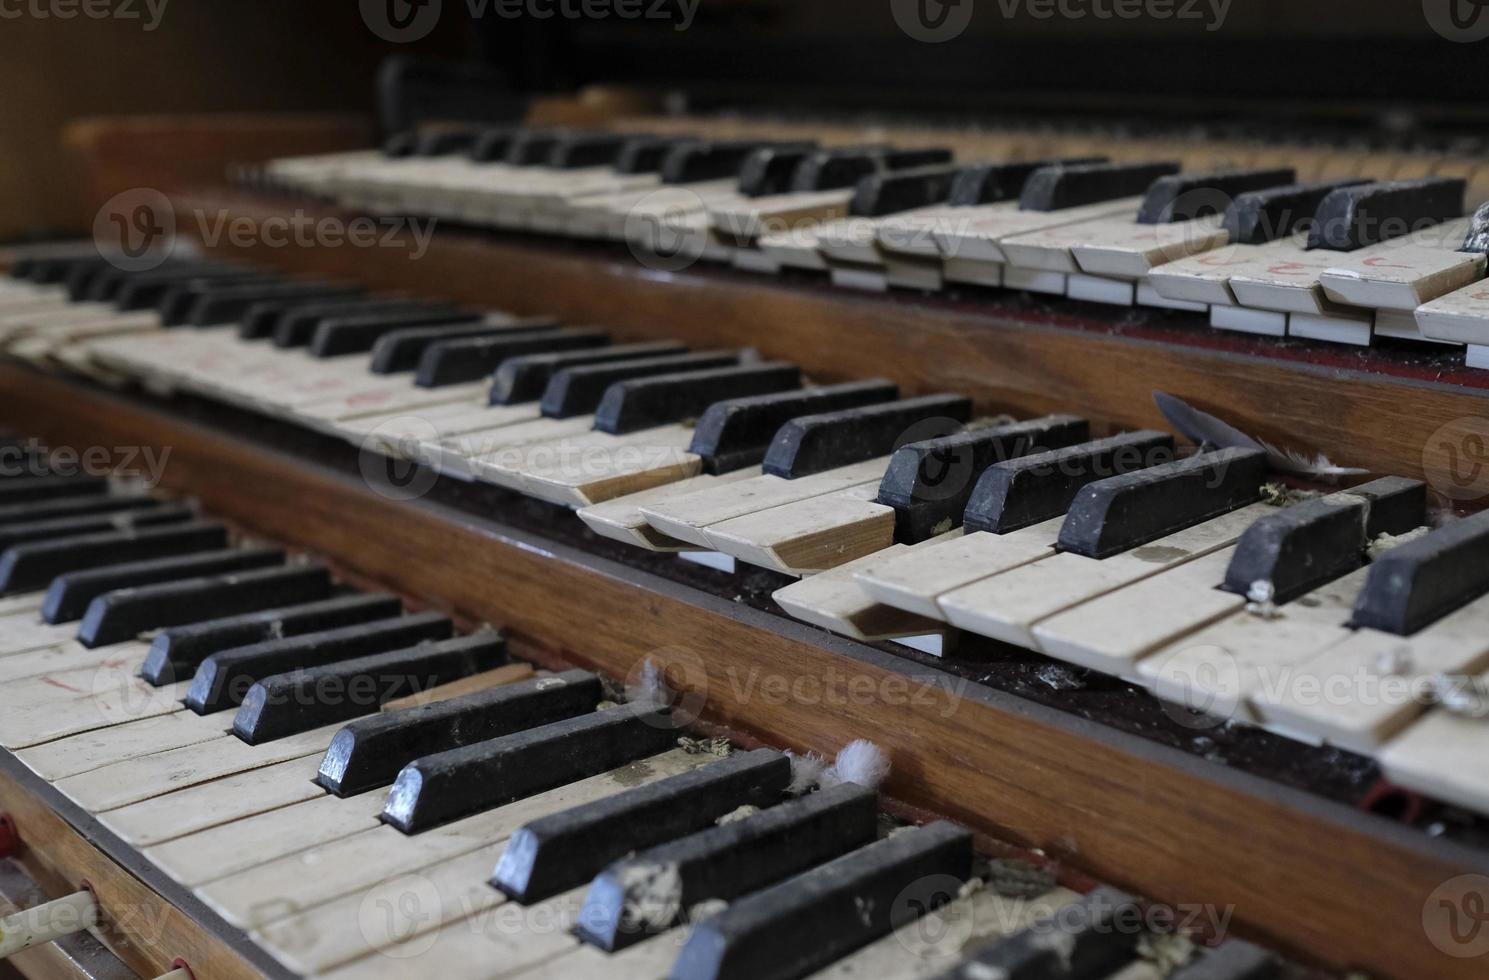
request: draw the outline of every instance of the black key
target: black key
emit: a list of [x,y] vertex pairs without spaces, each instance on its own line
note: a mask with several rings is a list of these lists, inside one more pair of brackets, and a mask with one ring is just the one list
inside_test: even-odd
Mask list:
[[1017,200],[1027,180],[1035,171],[1050,167],[1073,166],[1107,163],[1107,157],[1082,157],[1057,160],[1048,160],[1019,163],[996,163],[976,164],[964,167],[956,174],[947,203],[952,206],[971,206]]
[[544,163],[555,146],[568,135],[566,131],[559,129],[524,129],[515,133],[507,145],[504,162],[513,166],[536,166]]
[[171,557],[118,563],[60,575],[51,582],[40,614],[44,621],[54,624],[80,619],[95,599],[114,590],[135,588],[160,583],[280,565],[285,561],[284,551],[277,549],[226,548]]
[[[579,914],[576,931],[580,939],[608,952],[616,952],[676,924],[683,914],[701,902],[713,899],[731,901],[875,841],[878,821],[878,794],[873,789],[846,783],[763,811],[747,818],[717,826],[643,852],[605,869],[592,883]],[[658,888],[658,876],[675,874],[676,887]]]
[[385,314],[370,314],[328,318],[318,325],[310,342],[310,354],[319,359],[370,351],[380,336],[403,328],[423,326],[473,325],[483,323],[483,317],[479,314],[457,309],[431,307],[424,310]]
[[856,187],[863,178],[876,173],[914,169],[952,163],[953,152],[945,148],[890,149],[879,146],[853,149],[824,150],[808,155],[794,173],[790,190],[795,193]]
[[697,424],[689,451],[703,458],[703,473],[718,475],[758,464],[763,460],[773,437],[782,425],[796,417],[837,411],[890,401],[898,397],[898,387],[882,378],[803,390],[739,398],[716,402],[708,407]]
[[[247,308],[240,319],[238,331],[239,337],[245,340],[272,339],[275,335],[280,323],[297,311],[309,311],[318,308],[329,313],[334,310],[359,310],[369,303],[383,304],[400,298],[390,296],[370,301],[365,293],[354,291],[343,297],[332,299],[322,297],[288,300],[257,301]],[[313,328],[306,332],[306,343]]]
[[156,504],[130,509],[41,520],[0,524],[0,552],[19,544],[56,538],[123,530],[133,527],[146,527],[190,521],[196,515],[190,508],[182,505]]
[[671,971],[670,980],[796,980],[837,960],[955,898],[957,887],[971,876],[972,842],[970,833],[948,822],[937,822],[877,842],[773,886],[735,901],[725,910],[696,923]]
[[101,275],[114,268],[108,260],[99,259],[94,261],[88,261],[77,263],[67,272],[66,285],[68,297],[71,302],[83,302],[86,298],[93,282]]
[[963,524],[967,532],[982,531],[1003,534],[1064,515],[1081,489],[1095,481],[1172,461],[1175,455],[1174,439],[1166,433],[1143,430],[1026,456],[990,466],[978,480],[964,513]]
[[571,136],[561,140],[551,149],[546,161],[548,166],[558,169],[574,169],[607,166],[614,163],[626,141],[624,134],[600,133],[584,133]]
[[63,476],[19,474],[0,481],[0,507],[42,500],[49,500],[64,497],[99,496],[106,494],[109,489],[108,481],[102,477]]
[[800,368],[782,362],[762,362],[660,375],[616,382],[607,389],[596,411],[595,430],[619,435],[696,418],[716,401],[799,389],[801,382]]
[[541,398],[548,384],[556,373],[567,368],[651,358],[686,353],[685,345],[669,341],[657,341],[556,353],[523,355],[506,360],[494,372],[490,396],[490,405],[503,405],[523,403]]
[[490,884],[523,905],[541,901],[585,883],[613,861],[642,850],[714,826],[717,820],[743,806],[766,807],[780,802],[791,779],[790,758],[774,750],[758,749],[638,788],[533,821],[514,832],[498,863]]
[[186,322],[197,327],[231,323],[240,320],[254,304],[264,302],[299,300],[304,301],[346,298],[358,295],[356,287],[322,282],[281,282],[257,286],[243,286],[215,290],[198,295],[187,315]]
[[627,705],[570,719],[418,759],[400,771],[382,813],[382,820],[409,835],[618,767],[675,745],[677,734],[668,710],[651,710]]
[[180,287],[218,283],[263,281],[266,276],[259,270],[224,267],[217,268],[205,267],[182,269],[165,268],[129,276],[120,281],[114,296],[114,303],[120,311],[127,312],[147,309],[165,304],[169,295]]
[[0,592],[7,593],[39,589],[57,575],[105,564],[114,564],[223,548],[227,545],[227,530],[219,525],[194,522],[188,524],[91,534],[14,546],[0,556]]
[[554,374],[542,395],[540,410],[546,418],[566,418],[595,412],[606,390],[614,383],[630,379],[740,364],[740,353],[728,351],[709,351],[566,367]]
[[552,677],[542,677],[443,701],[379,715],[353,722],[337,732],[322,760],[316,781],[336,796],[344,798],[393,783],[402,767],[418,758],[534,728],[593,711],[605,694],[598,675],[573,669]]
[[1362,180],[1337,180],[1296,184],[1245,193],[1237,196],[1225,214],[1224,227],[1228,233],[1230,243],[1256,245],[1280,239],[1308,227],[1324,198],[1337,189],[1367,183]]
[[469,158],[476,162],[498,162],[504,160],[507,152],[519,131],[519,127],[495,127],[480,131],[473,141],[468,154]]
[[1405,636],[1416,632],[1489,591],[1489,512],[1481,512],[1445,525],[1417,540],[1392,548],[1374,561],[1353,613],[1354,625]]
[[618,155],[614,168],[619,174],[630,175],[660,172],[667,158],[675,148],[686,143],[697,142],[693,137],[662,137],[642,134],[630,136],[623,145]]
[[477,131],[469,129],[442,129],[422,133],[417,137],[414,154],[421,157],[438,157],[466,153],[474,144],[477,137]]
[[241,740],[254,745],[377,712],[383,703],[507,664],[506,643],[497,633],[487,633],[439,642],[426,642],[407,648],[264,677],[250,688],[234,718],[233,731]]
[[1171,980],[1275,980],[1282,975],[1282,964],[1275,955],[1255,945],[1236,939],[1229,939],[1216,949],[1204,951],[1193,961],[1171,973]]
[[50,500],[43,500],[0,506],[0,522],[7,525],[97,514],[116,513],[152,508],[160,505],[156,499],[144,496],[114,496],[93,495]]
[[757,197],[785,193],[790,190],[793,175],[803,162],[816,151],[806,146],[764,146],[755,150],[746,157],[740,170],[739,193],[746,196]]
[[381,147],[382,155],[389,159],[401,159],[413,156],[416,151],[418,143],[418,133],[411,131],[407,131],[393,134],[384,141]]
[[848,209],[851,216],[876,217],[945,202],[960,168],[949,165],[934,165],[906,170],[873,173],[861,179],[856,186]]
[[1158,224],[1194,220],[1200,218],[1225,214],[1238,194],[1291,185],[1296,181],[1296,172],[1290,168],[1221,171],[1206,173],[1184,173],[1160,177],[1149,188],[1137,218],[1138,224]]
[[153,641],[141,672],[142,678],[156,686],[165,686],[192,676],[207,657],[219,652],[269,641],[305,635],[378,620],[390,620],[400,615],[403,606],[397,597],[384,594],[350,594],[320,601],[211,620],[191,625],[163,630]]
[[202,296],[211,294],[221,289],[282,284],[284,280],[276,275],[267,273],[222,279],[195,279],[172,285],[162,293],[156,304],[163,325],[171,327],[187,324],[192,310]]
[[1155,179],[1180,172],[1180,164],[1169,162],[1135,164],[1115,163],[1046,168],[1030,174],[1019,197],[1020,210],[1047,212],[1130,197],[1144,194]]
[[400,313],[418,313],[450,309],[421,301],[397,297],[348,300],[299,306],[286,310],[274,326],[272,337],[276,347],[287,348],[304,346],[310,343],[321,323],[327,319]]
[[971,399],[953,395],[934,395],[797,418],[782,426],[772,441],[763,463],[764,473],[792,479],[887,455],[903,445],[956,432],[971,418]]
[[969,959],[938,980],[976,980],[992,975],[1007,980],[1100,980],[1133,961],[1138,941],[1143,934],[1141,909],[1132,897],[1109,887],[1100,887],[1048,920],[1035,925],[974,953]]
[[1465,179],[1430,177],[1421,179],[1360,185],[1334,190],[1320,203],[1307,247],[1347,252],[1395,238],[1459,217],[1464,213]]
[[149,274],[180,277],[207,272],[218,271],[230,268],[219,264],[194,261],[179,261],[171,260],[148,273],[132,272],[117,268],[102,269],[94,275],[88,285],[83,301],[98,302],[117,302],[120,293],[126,283]]
[[379,337],[372,347],[370,369],[374,374],[389,374],[416,370],[419,366],[421,356],[434,344],[455,341],[474,341],[480,339],[555,332],[557,326],[553,321],[534,320],[531,324],[495,323],[461,324],[450,326],[413,327],[395,330]]
[[331,584],[330,574],[324,567],[294,566],[209,576],[116,590],[95,598],[84,613],[77,641],[88,648],[126,641],[148,630],[182,625],[322,599],[329,595]]
[[422,387],[435,387],[477,380],[489,376],[508,358],[535,353],[598,348],[608,343],[609,334],[598,329],[546,330],[512,332],[481,338],[437,342],[424,351],[417,368],[415,383]]
[[1422,525],[1426,518],[1426,486],[1419,482],[1390,476],[1329,497],[1312,499],[1263,517],[1247,528],[1239,540],[1224,581],[1224,589],[1245,596],[1256,582],[1269,583],[1274,602],[1286,603],[1319,586],[1364,565],[1368,543],[1381,533],[1401,535]]
[[424,641],[440,641],[450,638],[454,628],[448,619],[434,613],[424,613],[359,624],[283,639],[275,639],[212,654],[203,661],[195,673],[185,702],[187,707],[203,715],[226,709],[239,704],[253,684],[267,676],[405,647]]
[[1224,449],[1110,478],[1088,485],[1077,495],[1061,529],[1059,545],[1062,550],[1094,558],[1103,558],[1147,543],[1257,501],[1267,472],[1266,452],[1258,449]]
[[1006,425],[977,429],[903,446],[894,453],[879,488],[877,502],[896,509],[895,541],[908,544],[923,541],[959,526],[981,474],[993,464],[1033,454],[1070,446],[1089,439],[1089,425],[1085,420],[1062,414]]
[[674,146],[661,165],[661,179],[664,184],[694,183],[736,177],[740,172],[747,157],[761,146],[811,146],[804,143],[791,143],[769,144],[762,141],[697,141]]
[[1479,208],[1472,217],[1469,230],[1460,251],[1475,253],[1489,253],[1489,202]]

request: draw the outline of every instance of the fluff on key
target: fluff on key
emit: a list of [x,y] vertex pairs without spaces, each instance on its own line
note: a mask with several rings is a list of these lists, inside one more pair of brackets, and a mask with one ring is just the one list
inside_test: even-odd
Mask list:
[[802,795],[812,790],[850,783],[876,789],[884,780],[890,771],[890,760],[878,746],[867,740],[860,739],[851,742],[840,751],[830,766],[825,759],[813,753],[801,755],[791,754],[792,778],[786,791],[793,795]]

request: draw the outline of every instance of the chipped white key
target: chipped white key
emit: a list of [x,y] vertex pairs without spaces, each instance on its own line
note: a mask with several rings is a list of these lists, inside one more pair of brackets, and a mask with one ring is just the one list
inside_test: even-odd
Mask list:
[[[878,602],[865,591],[855,577],[856,573],[901,556],[912,550],[911,546],[898,544],[819,574],[806,577],[775,592],[772,597],[790,616],[842,635],[866,642],[945,633],[944,623]],[[960,538],[960,531],[914,547],[931,547],[947,537]]]
[[[1385,744],[1376,757],[1386,779],[1401,786],[1479,813],[1489,812],[1489,754],[1483,751],[1487,720],[1483,718],[1460,715],[1440,707],[1432,709]],[[1475,678],[1480,685],[1489,683],[1489,676]]]
[[1483,279],[1486,271],[1486,256],[1480,253],[1467,253],[1453,250],[1457,242],[1444,242],[1441,246],[1413,245],[1392,250],[1388,253],[1359,257],[1347,253],[1337,256],[1334,263],[1319,276],[1326,297],[1336,302],[1375,310],[1382,309],[1410,311],[1422,304]]
[[875,480],[852,488],[799,501],[710,525],[704,532],[713,549],[747,563],[799,576],[819,572],[887,548],[893,543],[895,509],[875,502],[880,482]]
[[1306,244],[1306,233],[1262,245],[1230,244],[1158,266],[1148,274],[1153,287],[1161,296],[1174,300],[1229,306],[1237,304],[1236,298],[1230,287],[1230,277],[1255,268],[1265,268],[1274,263],[1277,256],[1286,251],[1299,249]]
[[580,509],[577,514],[592,530],[603,536],[658,552],[698,551],[699,546],[666,536],[649,525],[641,507],[761,476],[761,469],[757,466],[718,475],[700,475],[609,500]]
[[17,752],[18,757],[37,774],[51,782],[126,760],[222,738],[225,726],[222,718],[200,716],[188,711],[180,711],[112,726],[108,728],[60,739]]
[[517,472],[523,493],[576,509],[700,474],[703,459],[689,451],[693,437],[693,427],[678,423],[620,436],[595,431],[566,440],[560,451],[547,461],[531,458]]

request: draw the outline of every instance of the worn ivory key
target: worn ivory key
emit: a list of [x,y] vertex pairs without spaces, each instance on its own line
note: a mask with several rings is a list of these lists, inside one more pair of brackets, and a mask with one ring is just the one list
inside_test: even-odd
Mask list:
[[962,537],[959,530],[913,546],[896,544],[857,560],[845,563],[777,590],[772,597],[787,613],[800,620],[864,642],[871,642],[931,634],[946,635],[945,623],[879,602],[865,591],[856,578],[856,574],[897,558],[914,549],[926,549]]

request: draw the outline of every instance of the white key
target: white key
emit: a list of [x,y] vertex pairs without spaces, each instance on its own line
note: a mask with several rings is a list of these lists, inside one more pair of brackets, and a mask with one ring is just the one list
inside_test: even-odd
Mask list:
[[1282,337],[1288,334],[1289,314],[1267,310],[1256,310],[1238,306],[1215,305],[1210,308],[1210,325],[1217,329],[1224,329],[1261,335]]
[[406,374],[383,376],[399,382],[370,388],[360,393],[296,406],[295,414],[310,424],[327,424],[334,429],[334,423],[370,415],[384,415],[388,413],[413,413],[426,408],[454,403],[466,405],[489,390],[486,383],[474,383],[425,388],[414,385]]
[[[182,788],[304,756],[323,753],[341,724],[337,724],[253,747],[232,734],[213,740],[123,761],[60,780],[54,784],[64,794],[91,812],[104,812]],[[226,724],[231,724],[230,715],[223,713]]]
[[[221,824],[153,846],[145,846],[144,854],[178,883],[195,888],[305,850],[380,827],[379,817],[386,799],[386,790],[374,790],[344,800],[323,794],[313,799],[257,814],[246,814]],[[134,827],[133,818],[156,801],[167,801],[177,793],[118,809],[100,817],[110,826]],[[290,765],[320,760],[318,755],[265,768],[264,773]],[[229,781],[222,779],[184,792],[199,792]]]
[[[507,902],[507,898],[487,881],[506,844],[499,843],[426,867],[415,875],[395,877],[362,892],[347,895],[288,918],[277,920],[254,932],[254,939],[284,964],[302,975],[317,974],[386,947],[406,944],[430,932],[454,925]],[[368,928],[366,914],[369,909],[386,910],[399,918],[395,929]],[[419,898],[416,909],[410,908],[409,897]]]
[[135,847],[148,847],[260,813],[323,797],[326,792],[313,782],[319,767],[320,755],[311,755],[165,794],[100,815],[100,821]]
[[[1453,714],[1439,707],[1432,709],[1388,742],[1376,757],[1385,778],[1403,787],[1482,813],[1489,813],[1489,754],[1483,752],[1486,720]],[[1489,675],[1477,678],[1480,684],[1489,683]]]
[[1238,612],[1207,628],[1176,641],[1137,664],[1138,679],[1165,700],[1207,708],[1211,714],[1254,722],[1259,720],[1251,705],[1255,698],[1289,684],[1291,669],[1351,635],[1347,625],[1355,602],[1370,570],[1367,566],[1277,608],[1272,618],[1246,611]]
[[593,431],[594,415],[560,419],[542,418],[462,435],[447,441],[448,452],[438,457],[431,457],[441,472],[450,472],[462,468],[476,479],[517,490],[522,490],[521,471],[530,464],[546,463],[561,457],[571,440],[581,438]]
[[1426,710],[1427,695],[1433,675],[1477,674],[1489,667],[1489,599],[1481,598],[1406,638],[1364,628],[1291,671],[1283,689],[1258,696],[1256,711],[1266,725],[1368,754]]
[[350,442],[403,458],[415,456],[418,451],[405,445],[412,441],[414,447],[424,440],[437,441],[503,424],[507,421],[530,421],[541,417],[537,404],[507,407],[489,405],[484,390],[477,398],[438,405],[424,406],[413,412],[400,411],[368,415],[338,421],[336,430]]
[[1053,555],[1063,518],[1057,518],[1005,534],[996,534],[984,531],[971,532],[874,564],[855,574],[855,579],[869,596],[884,604],[939,621],[945,621],[946,617],[938,602],[940,597],[957,589]]
[[1013,237],[1062,226],[1117,216],[1129,216],[1135,219],[1142,198],[1134,197],[1048,212],[1009,209],[997,205],[974,209],[980,213],[937,231],[936,238],[943,258],[955,258],[1009,265],[1009,258],[1001,247],[1002,241]]
[[805,269],[813,271],[826,271],[829,265],[818,246],[818,227],[814,225],[804,225],[782,232],[772,232],[759,237],[756,244],[763,254],[770,260],[784,267]]
[[603,536],[658,552],[671,552],[695,550],[699,547],[667,536],[650,527],[641,507],[680,497],[707,489],[730,484],[760,476],[762,470],[757,466],[718,475],[701,475],[667,484],[644,491],[619,497],[581,509],[576,513],[592,530]]
[[1445,295],[1424,304],[1416,310],[1415,317],[1423,337],[1432,340],[1489,347],[1489,284],[1477,283]]
[[846,216],[852,189],[780,194],[720,201],[709,204],[706,209],[710,222],[716,230],[732,239],[742,242],[752,242],[764,235],[785,231],[795,227],[818,224]]
[[703,765],[704,758],[676,750],[414,835],[405,835],[387,824],[254,867],[247,871],[216,880],[198,891],[199,896],[236,926],[256,928],[372,886],[388,877],[414,872],[438,862],[500,842],[530,820]]
[[547,462],[532,460],[519,471],[523,492],[540,499],[576,508],[582,507],[698,475],[702,467],[702,458],[688,451],[693,439],[693,427],[676,423],[626,435],[592,432],[566,441],[562,452]]
[[880,484],[876,480],[845,490],[765,510],[709,526],[704,533],[715,550],[751,564],[799,576],[819,572],[887,548],[893,543],[895,509],[875,502]]
[[1393,250],[1387,254],[1377,254],[1360,257],[1346,253],[1337,257],[1334,263],[1319,276],[1326,297],[1335,302],[1372,309],[1415,310],[1417,306],[1485,278],[1486,255],[1455,251],[1461,241],[1444,241],[1439,246],[1413,245]]
[[18,757],[38,775],[52,782],[125,760],[222,738],[226,726],[222,717],[200,716],[187,710],[168,714],[112,726],[108,728],[64,738],[17,752]]
[[410,964],[417,964],[418,972],[446,980],[487,980],[497,968],[502,976],[554,958],[575,949],[579,942],[572,934],[587,890],[580,888],[526,908],[516,903],[504,903],[445,927],[437,933],[426,933],[321,975],[329,980],[403,980],[408,976]]
[[[1146,277],[1156,266],[1223,246],[1229,238],[1218,217],[1147,225],[1120,218],[1111,218],[1061,229],[1061,233],[1042,238],[1040,234],[1007,239],[1001,245],[1011,264],[1067,272],[1082,271],[1089,274],[1130,279]],[[1022,258],[1027,246],[1045,256],[1045,261],[1028,262]]]
[[1235,305],[1236,299],[1229,285],[1230,278],[1254,268],[1265,268],[1274,263],[1276,254],[1306,246],[1307,235],[1303,234],[1260,245],[1230,244],[1159,266],[1150,272],[1149,277],[1153,287],[1160,295],[1170,299],[1214,305]]
[[[855,574],[910,552],[911,546],[896,544],[879,552],[802,579],[775,592],[772,597],[790,616],[823,628],[865,642],[946,632],[943,623],[878,602],[866,592],[855,578]],[[930,547],[934,542],[926,542],[916,547]]]
[[1245,598],[1218,588],[1236,549],[1228,547],[1085,603],[1038,623],[1033,632],[1042,651],[1069,663],[1130,679],[1138,660],[1162,646],[1244,608]]
[[771,475],[765,475],[725,486],[714,487],[674,500],[661,501],[641,508],[649,523],[660,532],[683,541],[712,549],[705,529],[720,523],[782,505],[848,489],[870,481],[881,480],[888,463],[888,456],[791,480]]
[[16,710],[28,704],[90,696],[114,689],[138,675],[149,652],[148,644],[132,642],[91,649],[71,641],[51,647],[0,658],[5,684],[0,690],[0,711]]
[[132,683],[85,697],[76,697],[69,700],[31,705],[8,712],[0,721],[0,747],[16,750],[107,727],[180,712],[190,681],[162,688],[154,688],[137,679]]
[[965,630],[1038,650],[1032,631],[1036,623],[1081,603],[1230,545],[1254,521],[1272,510],[1264,504],[1254,504],[1100,561],[1066,551],[942,595],[937,602],[949,622]]

